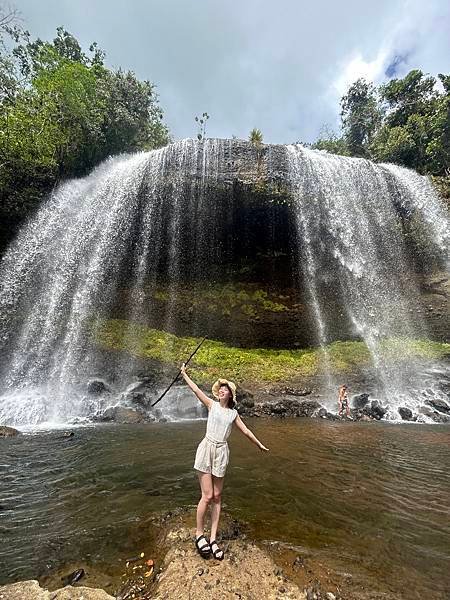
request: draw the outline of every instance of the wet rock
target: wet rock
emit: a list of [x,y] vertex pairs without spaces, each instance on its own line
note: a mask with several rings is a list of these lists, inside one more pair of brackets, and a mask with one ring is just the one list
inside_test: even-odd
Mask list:
[[87,385],[87,389],[88,393],[95,396],[95,395],[99,395],[103,393],[108,393],[111,391],[110,389],[104,381],[99,379],[94,379],[96,380],[90,380]]
[[121,406],[108,407],[101,415],[95,417],[94,420],[102,422],[115,422],[123,424],[143,423],[144,422],[153,421],[154,417],[145,414],[139,411]]
[[285,398],[275,403],[266,403],[267,412],[273,415],[291,417],[311,417],[322,407],[316,400],[305,400],[301,401],[295,398]]
[[82,578],[84,577],[85,573],[84,569],[81,568],[61,578],[61,580],[63,584],[63,586],[66,586],[71,585],[77,582]]
[[365,414],[362,414],[359,420],[367,422],[369,422],[373,420],[373,418]]
[[435,422],[440,423],[450,422],[450,416],[444,414],[432,409],[428,406],[421,406],[419,409],[419,414],[423,415],[430,418]]
[[181,529],[176,525],[177,539],[174,545],[170,529],[162,543],[169,548],[162,565],[162,570],[158,577],[156,586],[151,597],[155,600],[210,600],[214,598],[225,600],[232,600],[248,598],[274,599],[279,597],[294,598],[298,600],[305,600],[306,596],[296,585],[283,576],[283,572],[274,562],[268,553],[249,541],[243,541],[241,537],[229,540],[224,531],[218,544],[225,550],[224,560],[219,563],[213,559],[210,559],[211,568],[205,570],[205,560],[198,555],[193,544],[194,530],[184,526],[185,535],[180,535]]
[[310,395],[312,392],[312,390],[308,388],[295,388],[287,386],[283,386],[283,387],[277,389],[276,393],[279,394],[284,394],[294,396],[298,396],[300,397]]
[[446,402],[442,400],[437,398],[432,398],[434,399],[427,399],[426,404],[431,406],[432,407],[436,410],[443,413],[450,414],[450,407]]
[[239,405],[245,408],[253,408],[255,405],[253,394],[248,390],[242,388],[238,388],[237,391],[236,398]]
[[398,411],[402,419],[402,420],[411,421],[415,420],[413,414],[411,410],[405,407],[399,407]]
[[368,404],[369,400],[369,394],[365,393],[363,393],[353,397],[353,403],[354,407],[359,409],[363,408]]
[[80,586],[74,587],[68,586],[51,592],[44,588],[41,588],[37,580],[31,580],[14,583],[0,587],[0,600],[81,600],[114,600],[114,597],[107,594],[104,590]]
[[156,399],[156,393],[153,381],[149,377],[130,384],[121,396],[121,401],[124,403],[134,403],[147,409]]
[[20,433],[21,432],[14,428],[6,426],[0,426],[0,437],[12,437],[17,435],[20,434]]
[[375,419],[380,420],[383,418],[387,411],[387,409],[382,406],[379,401],[373,400],[369,406],[364,407],[363,413]]
[[282,415],[286,414],[287,410],[288,410],[286,406],[281,402],[280,402],[270,406],[270,412],[273,414],[278,415]]

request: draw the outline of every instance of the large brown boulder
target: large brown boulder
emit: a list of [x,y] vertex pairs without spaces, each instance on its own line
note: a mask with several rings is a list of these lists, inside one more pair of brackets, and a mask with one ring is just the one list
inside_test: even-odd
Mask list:
[[20,433],[17,429],[10,427],[4,426],[0,426],[0,437],[11,437],[20,434]]

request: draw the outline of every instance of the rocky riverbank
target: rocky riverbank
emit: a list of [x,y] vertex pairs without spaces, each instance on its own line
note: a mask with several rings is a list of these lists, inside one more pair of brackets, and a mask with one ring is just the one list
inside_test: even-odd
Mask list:
[[[238,411],[242,416],[249,417],[300,418],[304,417],[336,420],[349,418],[355,421],[376,421],[386,418],[415,422],[432,422],[441,423],[450,422],[450,404],[440,398],[435,396],[432,389],[424,391],[423,404],[413,411],[406,406],[399,406],[394,413],[392,409],[388,415],[389,407],[387,403],[383,403],[366,392],[350,396],[350,414],[339,416],[337,401],[335,411],[327,409],[322,403],[322,396],[312,387],[276,385],[253,391],[238,387]],[[93,416],[93,421],[125,423],[163,422],[167,420],[160,408],[152,408],[151,405],[155,398],[153,383],[142,381],[133,385],[129,392],[121,397],[122,404],[110,407]],[[194,418],[207,415],[202,406],[193,406],[187,403],[178,407],[178,418]],[[174,394],[183,396],[192,394],[184,387],[174,387]],[[209,390],[205,388],[204,391],[208,394]]]

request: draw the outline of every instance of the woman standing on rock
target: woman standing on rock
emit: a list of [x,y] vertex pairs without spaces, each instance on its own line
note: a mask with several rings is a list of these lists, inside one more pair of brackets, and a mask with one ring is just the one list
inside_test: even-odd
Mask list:
[[[245,425],[235,409],[236,401],[236,385],[231,381],[224,379],[218,379],[212,387],[212,393],[218,402],[211,399],[190,379],[186,372],[184,362],[181,368],[183,378],[197,397],[208,409],[208,415],[206,435],[197,448],[194,467],[197,471],[202,495],[197,508],[196,546],[201,556],[206,557],[211,552],[216,559],[223,560],[224,554],[216,542],[217,530],[220,516],[221,504],[221,497],[226,469],[229,461],[229,452],[227,440],[230,434],[233,423],[245,436],[263,451],[269,451]],[[204,520],[209,505],[211,505],[211,535],[209,543],[204,535]]]

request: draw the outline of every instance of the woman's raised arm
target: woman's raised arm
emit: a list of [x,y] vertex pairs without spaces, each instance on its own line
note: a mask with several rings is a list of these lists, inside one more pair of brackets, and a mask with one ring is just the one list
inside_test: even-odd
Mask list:
[[183,378],[190,388],[201,402],[206,406],[209,411],[213,401],[203,392],[200,389],[192,380],[187,374],[185,364],[183,363],[180,369],[182,374]]
[[250,429],[246,427],[239,415],[237,415],[234,421],[235,425],[240,431],[262,451],[269,451],[269,449],[262,444],[256,437]]

